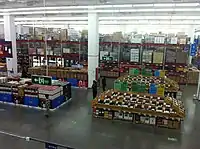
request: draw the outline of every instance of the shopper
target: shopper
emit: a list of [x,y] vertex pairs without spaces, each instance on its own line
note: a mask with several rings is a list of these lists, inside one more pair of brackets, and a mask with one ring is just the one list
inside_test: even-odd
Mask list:
[[92,87],[93,95],[93,99],[95,99],[97,95],[97,83],[94,79]]
[[104,76],[102,80],[102,85],[103,91],[104,93],[106,86],[106,78]]

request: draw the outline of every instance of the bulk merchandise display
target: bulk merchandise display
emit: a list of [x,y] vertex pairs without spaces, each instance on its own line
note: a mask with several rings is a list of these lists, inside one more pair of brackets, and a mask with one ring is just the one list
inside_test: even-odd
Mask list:
[[[29,107],[37,108],[41,109],[45,109],[46,105],[45,106],[46,100],[46,96],[48,96],[48,100],[50,100],[50,110],[54,110],[71,99],[71,84],[66,82],[62,82],[57,80],[52,82],[52,85],[46,85],[32,84],[31,79],[20,79],[1,77],[0,80],[0,102],[13,104],[14,105]],[[13,81],[8,81],[11,80]]]
[[122,120],[129,121],[132,123],[141,124],[145,124],[169,128],[179,129],[181,125],[181,122],[185,116],[185,111],[182,102],[171,97],[162,97],[160,96],[141,93],[124,92],[113,90],[108,90],[100,95],[92,101],[93,115],[95,117],[108,119],[113,120]]

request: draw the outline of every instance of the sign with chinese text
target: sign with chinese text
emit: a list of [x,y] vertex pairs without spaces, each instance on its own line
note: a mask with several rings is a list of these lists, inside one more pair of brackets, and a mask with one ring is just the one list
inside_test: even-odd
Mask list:
[[31,79],[32,77],[32,83],[34,84],[47,85],[52,85],[52,77],[44,76],[32,75]]

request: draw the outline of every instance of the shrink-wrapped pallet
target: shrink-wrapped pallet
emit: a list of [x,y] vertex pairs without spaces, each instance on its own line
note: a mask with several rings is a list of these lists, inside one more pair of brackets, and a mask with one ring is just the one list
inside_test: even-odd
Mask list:
[[152,50],[147,50],[149,51],[143,51],[142,61],[146,63],[152,63]]
[[180,52],[178,51],[176,55],[176,63],[182,63],[186,64],[188,60],[188,56],[186,55],[189,55],[185,52]]
[[163,63],[163,53],[161,52],[153,52],[153,63]]
[[166,62],[169,63],[175,63],[176,59],[176,50],[171,49],[167,49],[166,52]]

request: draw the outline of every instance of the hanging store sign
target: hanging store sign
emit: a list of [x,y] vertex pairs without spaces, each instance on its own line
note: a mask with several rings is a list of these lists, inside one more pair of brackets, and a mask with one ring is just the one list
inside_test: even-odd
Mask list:
[[44,76],[32,75],[31,80],[32,78],[32,83],[34,84],[47,85],[52,85],[52,77]]
[[197,45],[195,43],[191,45],[190,52],[190,56],[195,56],[197,51]]
[[0,58],[12,58],[12,42],[10,41],[5,41],[4,39],[0,39]]

